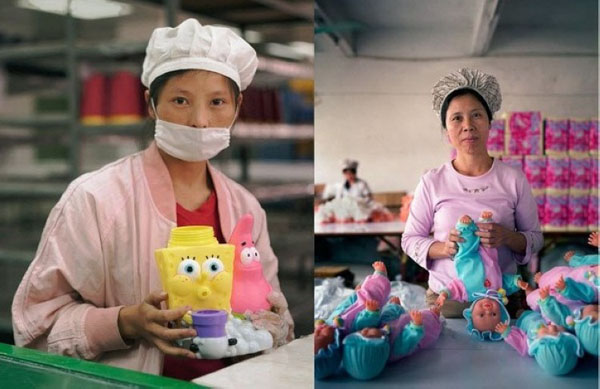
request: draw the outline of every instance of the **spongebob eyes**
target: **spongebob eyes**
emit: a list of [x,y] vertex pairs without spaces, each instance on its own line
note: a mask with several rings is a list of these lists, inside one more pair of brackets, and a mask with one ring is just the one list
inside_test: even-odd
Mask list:
[[222,261],[220,260],[219,256],[207,256],[205,261],[202,263],[203,272],[207,274],[211,279],[224,270],[224,266]]
[[179,264],[177,274],[180,275],[184,275],[189,277],[195,279],[200,275],[201,269],[200,264],[192,258],[187,257],[182,259],[181,263]]
[[255,247],[247,247],[242,250],[240,254],[240,258],[242,262],[244,265],[248,265],[253,261],[260,261],[260,259],[258,251]]
[[201,264],[196,261],[195,257],[188,257],[182,258],[182,260],[178,267],[177,274],[187,276],[194,280],[198,278],[201,272],[204,273],[211,279],[224,270],[224,265],[218,256],[206,256],[206,260]]

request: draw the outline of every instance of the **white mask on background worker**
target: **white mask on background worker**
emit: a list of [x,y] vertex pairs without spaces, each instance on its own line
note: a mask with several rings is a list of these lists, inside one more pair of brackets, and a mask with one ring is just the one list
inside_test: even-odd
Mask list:
[[[164,74],[180,70],[203,70],[218,73],[232,80],[241,91],[245,90],[252,80],[256,71],[258,62],[255,50],[245,41],[228,28],[211,26],[202,26],[196,19],[188,19],[175,28],[159,28],[154,30],[147,47],[143,66],[142,79],[143,85],[150,89],[153,81]],[[237,104],[233,120],[228,127],[209,127],[199,128],[161,120],[158,116],[155,103],[151,98],[150,103],[156,117],[155,132],[155,139],[159,148],[173,157],[187,161],[201,161],[210,159],[229,146],[232,128],[239,110]]]

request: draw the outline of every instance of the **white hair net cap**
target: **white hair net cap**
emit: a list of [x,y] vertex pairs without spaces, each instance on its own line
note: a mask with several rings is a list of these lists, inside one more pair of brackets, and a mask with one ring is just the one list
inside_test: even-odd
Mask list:
[[455,72],[445,76],[436,83],[432,90],[433,100],[433,109],[439,117],[441,113],[441,108],[447,97],[453,92],[460,89],[469,89],[478,93],[486,102],[492,114],[496,112],[500,109],[502,100],[500,89],[497,79],[493,76],[482,72],[476,69],[462,68]]
[[178,26],[173,28],[169,27],[157,28],[153,31],[146,50],[141,79],[144,86],[149,87],[156,78],[166,73],[178,70],[191,69],[207,70],[221,74],[233,80],[241,90],[245,90],[252,80],[256,71],[258,63],[256,52],[249,44],[231,30],[225,27],[203,26],[195,19],[187,19]]
[[358,162],[358,161],[350,159],[344,159],[342,163],[342,170],[351,169],[357,169],[359,163]]

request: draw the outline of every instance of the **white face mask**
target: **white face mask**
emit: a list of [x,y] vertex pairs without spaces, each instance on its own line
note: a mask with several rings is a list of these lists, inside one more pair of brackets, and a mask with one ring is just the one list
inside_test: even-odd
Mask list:
[[237,109],[232,124],[228,127],[197,128],[165,121],[159,119],[153,100],[151,98],[151,104],[156,115],[155,132],[155,139],[159,148],[173,157],[190,162],[196,162],[210,159],[229,146],[231,134],[230,130],[237,116]]

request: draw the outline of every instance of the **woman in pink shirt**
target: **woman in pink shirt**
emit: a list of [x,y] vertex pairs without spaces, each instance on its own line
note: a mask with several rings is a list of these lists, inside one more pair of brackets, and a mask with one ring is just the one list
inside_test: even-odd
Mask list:
[[[457,251],[457,242],[463,240],[453,226],[458,218],[466,214],[475,219],[484,210],[492,211],[496,223],[478,223],[478,234],[484,247],[497,249],[501,273],[516,273],[516,264],[526,264],[542,246],[543,239],[538,219],[536,204],[529,185],[523,173],[488,155],[486,145],[493,113],[499,110],[501,103],[500,89],[495,77],[472,69],[461,69],[456,73],[452,73],[441,79],[433,88],[434,109],[439,116],[447,138],[458,153],[455,159],[427,172],[421,179],[416,189],[402,240],[402,249],[420,265],[429,271],[429,288],[427,292],[428,304],[434,304],[439,292],[457,276],[452,257]],[[442,313],[447,317],[460,317],[467,304],[449,301],[443,306]],[[509,302],[509,311],[516,301],[513,297],[513,303]]]
[[263,311],[263,322],[267,321],[276,345],[293,339],[293,323],[277,279],[277,259],[271,249],[264,210],[250,193],[211,166],[209,160],[229,145],[230,128],[237,117],[242,99],[241,93],[251,81],[257,68],[257,56],[251,46],[227,28],[200,25],[195,19],[188,19],[175,28],[159,28],[154,31],[147,47],[142,76],[149,113],[156,123],[155,140],[148,149],[121,159],[98,170],[81,176],[71,183],[49,216],[36,254],[15,295],[12,308],[13,326],[16,345],[87,359],[155,374],[161,374],[164,355],[194,358],[193,352],[173,346],[174,340],[195,335],[194,329],[167,329],[166,322],[181,318],[186,309],[160,309],[168,297],[162,289],[153,251],[166,246],[171,229],[191,219],[211,223],[220,241],[229,238],[235,225],[242,215],[251,213],[255,221],[252,232],[266,278],[273,288],[270,300],[276,313]]

